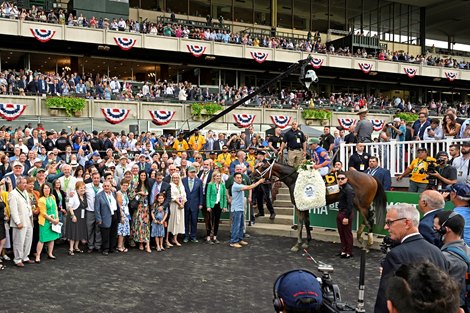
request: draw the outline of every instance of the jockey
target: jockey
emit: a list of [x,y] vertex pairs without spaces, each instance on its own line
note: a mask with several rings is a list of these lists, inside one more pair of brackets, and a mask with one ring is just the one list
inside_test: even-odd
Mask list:
[[319,171],[322,177],[328,174],[330,166],[331,160],[329,156],[327,151],[319,145],[319,139],[315,138],[310,138],[308,143],[310,146],[311,153],[311,157],[312,161],[316,164],[313,167]]

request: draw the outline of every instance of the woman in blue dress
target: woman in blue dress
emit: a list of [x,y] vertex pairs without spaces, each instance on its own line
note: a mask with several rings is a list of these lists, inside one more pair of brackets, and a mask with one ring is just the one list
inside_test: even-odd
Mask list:
[[121,218],[118,224],[118,237],[117,250],[120,252],[128,252],[128,249],[124,245],[124,237],[129,236],[130,234],[130,224],[129,222],[130,216],[128,204],[129,204],[129,198],[127,192],[130,182],[129,180],[124,178],[120,184],[120,190],[116,194],[116,198],[118,205],[120,209],[120,214]]
[[161,192],[157,197],[157,202],[154,208],[151,213],[152,219],[152,224],[151,237],[155,237],[156,244],[157,248],[157,251],[164,251],[163,244],[163,239],[165,235],[165,227],[168,211],[166,207],[164,207],[165,195]]

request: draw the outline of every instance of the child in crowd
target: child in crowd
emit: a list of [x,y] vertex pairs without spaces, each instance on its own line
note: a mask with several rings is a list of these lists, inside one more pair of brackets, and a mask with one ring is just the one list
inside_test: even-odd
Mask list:
[[167,209],[163,206],[165,199],[165,195],[161,193],[157,197],[157,202],[155,208],[151,211],[152,221],[152,227],[151,236],[155,238],[157,248],[157,251],[164,251],[163,244],[163,238],[165,235],[165,226],[168,213],[167,214]]

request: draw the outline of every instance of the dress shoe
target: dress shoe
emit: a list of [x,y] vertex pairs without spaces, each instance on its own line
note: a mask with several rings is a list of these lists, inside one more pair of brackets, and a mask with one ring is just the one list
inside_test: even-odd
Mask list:
[[276,216],[276,213],[271,213],[269,218],[270,220],[274,220]]
[[238,248],[241,248],[242,246],[238,243],[232,243],[231,242],[230,247]]
[[239,243],[239,244],[244,245],[248,245],[248,242],[247,242],[243,240],[242,239]]
[[265,216],[264,213],[259,214],[261,213],[257,213],[256,212],[255,217],[261,217]]
[[24,267],[24,264],[21,262],[17,263],[16,262],[15,266],[20,267]]
[[344,254],[340,256],[342,257],[340,258],[347,259],[348,259],[352,257],[352,255],[348,254]]
[[52,260],[56,260],[56,257],[54,256],[48,255],[47,258]]

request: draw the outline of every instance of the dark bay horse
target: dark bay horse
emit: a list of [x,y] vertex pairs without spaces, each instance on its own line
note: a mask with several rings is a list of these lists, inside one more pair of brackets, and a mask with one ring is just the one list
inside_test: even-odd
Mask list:
[[[373,176],[354,170],[347,170],[346,175],[348,181],[355,191],[354,207],[358,210],[363,217],[364,224],[360,226],[357,232],[357,238],[362,244],[362,234],[366,226],[369,230],[368,239],[368,245],[373,245],[372,227],[374,223],[374,215],[370,208],[371,204],[374,203],[375,210],[377,213],[377,220],[379,221],[385,217],[386,201],[386,194],[381,184]],[[273,176],[278,177],[289,189],[291,201],[295,208],[298,221],[297,236],[298,234],[297,243],[290,249],[295,252],[302,248],[308,247],[308,243],[311,239],[309,211],[298,211],[294,196],[294,190],[298,175],[297,169],[287,165],[281,164],[272,159],[270,162],[258,167],[253,176],[258,178],[263,177],[267,179]],[[339,198],[339,193],[325,196],[327,205],[337,202]],[[303,244],[302,235],[302,229],[304,225],[306,227],[307,237],[307,242]]]

